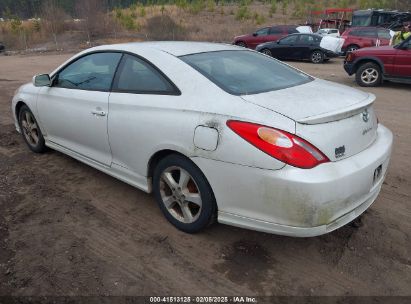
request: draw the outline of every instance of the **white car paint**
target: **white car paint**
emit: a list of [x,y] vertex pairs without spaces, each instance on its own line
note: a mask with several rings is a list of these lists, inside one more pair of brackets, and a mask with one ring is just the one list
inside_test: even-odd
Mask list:
[[338,29],[330,28],[325,28],[318,30],[316,33],[322,36],[341,37]]
[[[181,55],[220,50],[246,50],[234,46],[206,43],[172,42],[154,42],[103,46],[81,52],[52,72],[51,76],[72,60],[89,52],[114,50],[134,53],[148,60],[164,73],[182,91],[180,96],[107,92],[96,92],[48,87],[37,88],[30,83],[21,87],[13,98],[12,107],[19,132],[15,106],[22,101],[31,109],[43,132],[47,146],[64,153],[147,192],[151,192],[150,160],[156,153],[166,150],[176,151],[190,158],[200,169],[210,183],[218,204],[218,222],[273,233],[295,236],[313,236],[329,232],[342,226],[361,214],[373,203],[379,192],[387,170],[392,146],[392,133],[377,122],[373,107],[374,95],[318,79],[304,85],[261,94],[238,96],[227,93],[177,57]],[[225,124],[230,119],[252,122],[280,129],[301,136],[319,147],[331,160],[312,169],[299,169],[286,164],[262,152],[231,131]],[[347,155],[337,159],[332,152],[340,145],[347,145]],[[374,170],[382,164],[381,178],[373,183]],[[372,119],[362,124],[361,118],[365,108]]]

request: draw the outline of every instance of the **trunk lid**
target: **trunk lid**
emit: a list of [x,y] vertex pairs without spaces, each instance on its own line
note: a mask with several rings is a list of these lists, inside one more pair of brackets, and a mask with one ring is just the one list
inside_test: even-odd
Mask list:
[[259,94],[242,96],[244,100],[276,112],[292,119],[296,122],[296,134],[311,143],[322,151],[332,161],[341,160],[361,152],[373,143],[377,135],[377,119],[372,104],[375,99],[374,95],[341,85],[317,79],[309,83],[282,90]]

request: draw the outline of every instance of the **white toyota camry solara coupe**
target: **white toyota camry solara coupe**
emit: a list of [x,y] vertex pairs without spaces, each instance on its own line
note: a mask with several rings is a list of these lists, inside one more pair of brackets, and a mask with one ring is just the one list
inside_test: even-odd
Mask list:
[[345,225],[363,213],[375,200],[381,188],[389,162],[393,138],[392,133],[378,122],[374,109],[374,95],[313,77],[267,56],[239,47],[220,44],[185,42],[148,42],[95,47],[79,53],[50,73],[35,76],[32,82],[19,88],[11,102],[17,128],[32,152],[42,153],[48,148],[57,150],[147,192],[153,192],[164,215],[177,228],[190,233],[199,231],[216,221],[227,224],[267,232],[300,237],[322,235]]

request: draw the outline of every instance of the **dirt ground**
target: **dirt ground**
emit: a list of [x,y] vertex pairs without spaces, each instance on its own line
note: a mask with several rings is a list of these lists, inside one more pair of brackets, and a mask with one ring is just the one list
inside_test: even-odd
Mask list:
[[[380,121],[395,133],[395,144],[390,169],[380,195],[368,212],[358,221],[325,236],[304,239],[285,237],[250,231],[218,224],[201,234],[190,235],[177,231],[163,217],[152,196],[146,194],[62,154],[52,151],[42,155],[31,154],[13,127],[10,106],[12,94],[22,83],[29,81],[35,73],[48,72],[68,58],[70,54],[27,56],[0,56],[0,295],[32,296],[81,295],[347,295],[411,295],[411,118],[411,89],[409,85],[387,84],[383,88],[366,89],[377,95],[376,110]],[[290,63],[316,76],[357,87],[353,80],[343,71],[341,58],[324,65],[296,62]]]

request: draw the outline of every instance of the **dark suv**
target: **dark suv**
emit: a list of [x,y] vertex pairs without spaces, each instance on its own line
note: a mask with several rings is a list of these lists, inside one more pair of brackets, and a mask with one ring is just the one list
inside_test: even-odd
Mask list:
[[372,87],[378,86],[385,80],[406,83],[411,83],[411,37],[405,41],[395,46],[390,46],[367,48],[361,49],[347,54],[344,64],[344,68],[349,75],[355,74],[357,83],[361,86]]
[[290,34],[297,33],[297,26],[283,25],[278,25],[276,26],[267,27],[260,29],[253,33],[235,37],[234,40],[234,44],[241,46],[250,48],[255,49],[257,45],[267,42],[276,41]]
[[345,39],[345,41],[342,50],[344,53],[353,51],[362,48],[366,47],[381,46],[389,45],[390,39],[391,39],[390,32],[388,29],[377,27],[354,27],[346,30],[340,37]]

